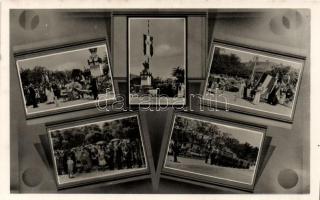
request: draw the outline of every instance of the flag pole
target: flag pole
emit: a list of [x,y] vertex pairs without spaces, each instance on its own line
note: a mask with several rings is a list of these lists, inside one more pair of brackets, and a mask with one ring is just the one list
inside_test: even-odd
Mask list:
[[255,70],[258,59],[258,58],[256,55],[254,58],[254,64],[250,79],[251,83],[252,82],[254,78]]

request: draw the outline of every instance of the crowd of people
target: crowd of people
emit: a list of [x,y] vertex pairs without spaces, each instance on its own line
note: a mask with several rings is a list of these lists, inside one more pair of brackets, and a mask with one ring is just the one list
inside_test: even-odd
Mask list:
[[130,141],[129,139],[114,139],[107,143],[104,141],[100,141],[95,144],[88,144],[75,147],[68,149],[58,149],[54,151],[54,155],[56,162],[57,167],[58,175],[68,175],[69,178],[73,178],[77,176],[81,176],[81,173],[89,173],[93,171],[118,170],[124,169],[139,168],[145,166],[145,162],[143,153],[141,143],[138,139]]
[[[252,166],[254,166],[254,162],[250,162],[244,159],[242,159],[238,158],[236,154],[226,147],[222,148],[218,148],[217,146],[213,145],[209,142],[201,148],[199,146],[197,147],[186,147],[186,144],[179,144],[177,140],[172,140],[170,141],[169,150],[169,155],[173,155],[173,162],[179,162],[178,157],[179,156],[185,157],[189,157],[203,160],[206,164],[226,167],[239,168],[248,169]],[[194,152],[192,151],[197,152],[197,156],[192,155],[191,152]]]
[[243,159],[238,158],[230,149],[225,148],[224,151],[208,143],[205,147],[204,153],[205,155],[205,163],[208,163],[209,165],[209,158],[210,160],[210,165],[224,166],[225,167],[240,168],[249,169],[250,166],[254,165],[254,163],[248,161]]
[[55,104],[58,108],[60,102],[72,101],[72,100],[88,98],[96,100],[98,97],[98,89],[97,78],[94,78],[81,76],[81,79],[72,79],[68,81],[58,81],[60,80],[45,81],[41,84],[36,85],[31,83],[27,86],[24,86],[24,94],[26,98],[26,106],[32,106],[34,109],[40,106],[38,104],[42,103],[51,104]]
[[62,99],[63,102],[86,98],[96,100],[99,98],[99,93],[104,93],[112,91],[112,83],[110,82],[111,78],[108,71],[110,71],[107,59],[104,60],[97,55],[97,48],[89,48],[90,55],[87,60],[87,64],[84,64],[84,69],[77,68],[71,69],[67,69],[63,71],[55,70],[50,70],[45,67],[37,66],[31,69],[25,68],[26,69],[20,68],[20,76],[23,87],[23,90],[26,101],[26,106],[31,106],[34,108],[38,108],[40,103],[55,104],[57,108]]

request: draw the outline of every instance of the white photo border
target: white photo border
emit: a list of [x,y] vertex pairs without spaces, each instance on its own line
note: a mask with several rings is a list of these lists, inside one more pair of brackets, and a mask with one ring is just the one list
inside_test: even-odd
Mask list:
[[[251,186],[253,187],[255,183],[256,178],[258,169],[261,163],[260,160],[261,160],[261,156],[265,134],[265,133],[262,129],[258,131],[258,129],[256,130],[228,125],[221,122],[210,121],[210,118],[204,120],[203,118],[208,118],[206,117],[202,117],[200,118],[202,119],[197,119],[193,117],[191,117],[185,114],[176,113],[174,116],[172,124],[170,130],[169,138],[167,144],[164,160],[162,167],[164,169],[168,169],[176,171],[184,172],[189,174],[192,175],[192,174],[204,177],[207,177],[217,179],[217,180],[213,181],[219,184],[218,180],[223,180],[230,182],[243,184],[246,185]],[[230,179],[228,179],[216,176],[206,175],[199,173],[186,170],[182,170],[166,166],[167,158],[169,150],[169,146],[173,131],[176,120],[176,117],[180,117],[185,118],[190,120],[194,120],[208,123],[213,124],[220,126],[224,126],[230,128],[235,128],[244,130],[249,131],[256,134],[261,134],[261,138],[259,144],[259,149],[256,164],[254,168],[254,172],[250,183],[243,182]]]
[[[133,171],[127,172],[123,172],[118,174],[116,174],[120,176],[138,172],[147,170],[149,167],[148,159],[146,152],[144,137],[142,132],[142,128],[140,122],[140,118],[138,114],[131,114],[131,115],[115,117],[115,118],[112,117],[108,119],[100,119],[96,121],[82,124],[81,125],[69,126],[63,128],[51,127],[53,128],[48,127],[47,130],[48,137],[50,145],[50,149],[52,158],[54,174],[58,189],[59,188],[64,188],[64,185],[68,185],[72,184],[71,188],[74,185],[83,185],[87,183],[89,184],[93,182],[97,182],[93,179],[100,179],[97,181],[108,181],[108,175],[97,177],[99,178],[87,178],[83,180],[74,181],[72,182],[62,183],[59,181],[59,177],[57,168],[57,164],[55,159],[51,133],[58,130],[63,130],[77,127],[81,127],[99,123],[115,121],[116,120],[120,120],[134,117],[137,119],[138,123],[140,138],[142,146],[144,159],[145,167],[140,168]],[[114,177],[117,175],[112,175],[110,176]]]
[[47,110],[42,110],[35,112],[28,112],[28,110],[26,104],[26,98],[23,92],[23,88],[20,73],[20,69],[19,62],[22,62],[26,60],[30,60],[39,58],[43,57],[47,57],[49,56],[62,54],[71,52],[87,50],[91,48],[93,48],[104,47],[106,55],[107,55],[109,72],[111,80],[113,97],[104,99],[104,100],[108,101],[109,100],[116,100],[115,88],[114,87],[113,76],[112,69],[110,61],[110,56],[108,50],[108,48],[106,44],[98,44],[96,45],[92,45],[84,47],[78,48],[74,47],[76,48],[73,50],[68,50],[55,53],[51,53],[43,55],[30,57],[31,58],[16,59],[16,64],[19,82],[21,92],[23,100],[25,113],[27,117],[31,115],[42,113],[46,113],[52,111],[60,111],[69,108],[78,107],[78,106],[94,104],[98,102],[100,100],[95,100],[88,102],[72,105],[62,107],[46,109]]
[[[297,81],[296,87],[296,91],[293,102],[291,110],[289,115],[282,114],[254,108],[243,106],[238,105],[227,102],[228,105],[234,106],[246,109],[249,111],[259,111],[263,113],[264,114],[252,114],[254,115],[258,115],[258,116],[262,115],[264,117],[273,118],[272,116],[267,116],[267,114],[273,114],[280,117],[281,120],[283,116],[284,117],[287,118],[291,121],[293,121],[294,114],[296,105],[302,77],[304,68],[304,60],[295,58],[291,58],[293,60],[290,60],[289,56],[285,56],[286,58],[277,58],[278,55],[275,52],[274,56],[270,55],[273,53],[264,53],[259,50],[250,50],[249,48],[243,47],[233,47],[233,45],[225,44],[218,42],[217,41],[216,45],[214,41],[212,45],[213,47],[209,56],[209,65],[207,73],[203,91],[202,94],[202,100],[204,101],[220,103],[227,103],[225,102],[213,99],[209,99],[205,98],[207,92],[206,91],[210,74],[211,68],[214,67],[212,63],[214,56],[215,49],[216,47],[220,48],[229,49],[231,50],[249,54],[258,55],[262,57],[273,58],[271,59],[277,60],[281,60],[286,62],[291,63],[299,64],[301,68],[299,70],[298,83]],[[249,112],[243,111],[239,111],[241,112],[250,114]],[[280,56],[280,57],[284,57],[284,56]],[[231,111],[234,109],[230,109]],[[276,116],[275,118],[278,119]]]

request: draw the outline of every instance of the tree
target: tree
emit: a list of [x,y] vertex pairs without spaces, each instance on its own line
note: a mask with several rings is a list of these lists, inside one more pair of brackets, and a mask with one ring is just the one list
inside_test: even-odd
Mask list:
[[25,69],[21,68],[20,71],[20,75],[22,83],[25,86],[29,85],[31,83],[36,85],[40,85],[42,83],[43,79],[43,75],[48,72],[44,67],[40,66],[35,66],[32,70],[30,69]]
[[217,48],[215,52],[210,71],[211,74],[221,74],[240,77],[247,78],[249,77],[252,71],[253,66],[251,62],[247,63],[242,63],[240,57],[239,57],[235,54],[220,54],[220,53]]
[[73,80],[75,80],[80,79],[82,75],[82,71],[79,69],[73,69],[71,73],[71,76]]
[[290,67],[289,66],[285,67],[281,64],[282,65],[274,65],[270,68],[273,68],[269,71],[267,73],[274,77],[278,76],[278,79],[281,81],[284,75],[288,73],[290,69]]
[[66,73],[62,71],[54,71],[52,74],[55,80],[63,81],[64,82],[67,78]]
[[177,78],[177,82],[180,83],[184,83],[184,69],[182,67],[178,66],[179,67],[174,68],[172,72],[172,76],[176,77]]

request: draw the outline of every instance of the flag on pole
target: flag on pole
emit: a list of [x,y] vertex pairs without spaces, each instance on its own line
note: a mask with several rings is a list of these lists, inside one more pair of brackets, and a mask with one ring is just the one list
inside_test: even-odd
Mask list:
[[149,56],[147,57],[152,57],[153,55],[153,37],[149,35],[143,34],[143,38],[144,44],[143,42],[144,50],[144,55]]

